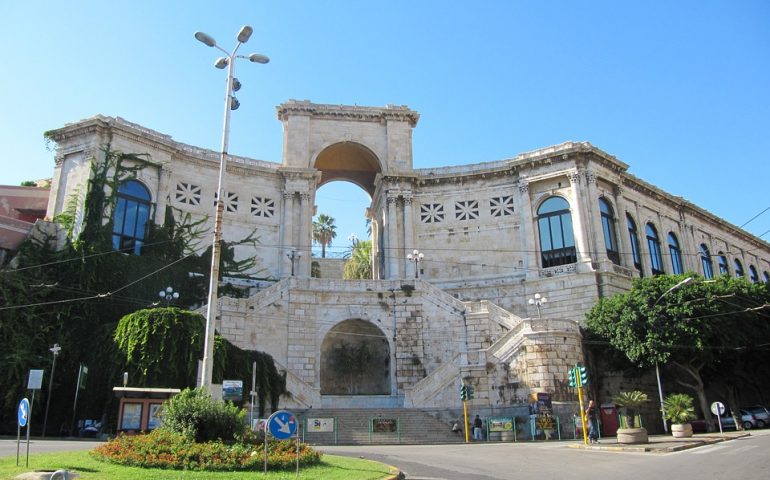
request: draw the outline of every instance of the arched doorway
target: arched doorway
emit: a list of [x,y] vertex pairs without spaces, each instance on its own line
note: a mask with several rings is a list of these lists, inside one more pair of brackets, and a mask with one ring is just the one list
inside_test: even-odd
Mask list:
[[335,180],[347,180],[361,187],[372,197],[375,190],[374,182],[377,174],[383,171],[380,162],[376,155],[368,148],[360,143],[352,142],[342,142],[333,144],[323,149],[315,159],[314,168],[322,173],[318,187]]
[[390,377],[390,349],[387,338],[381,330],[370,322],[359,319],[350,319],[335,325],[326,335],[321,346],[320,382],[322,395],[387,395],[391,394]]
[[[326,258],[318,258],[319,252],[317,240],[314,235],[314,256],[317,275],[323,278],[342,278],[342,274],[347,258],[354,256],[360,259],[360,251],[354,248],[359,242],[371,240],[376,228],[366,216],[372,204],[372,196],[375,190],[375,179],[382,171],[381,161],[368,147],[360,143],[351,141],[344,141],[329,145],[322,149],[313,162],[313,167],[321,173],[315,197],[316,209],[313,219],[314,230],[318,216],[323,215],[334,220],[335,236],[331,243],[321,250]],[[370,263],[373,265],[377,248],[365,248],[371,258]]]

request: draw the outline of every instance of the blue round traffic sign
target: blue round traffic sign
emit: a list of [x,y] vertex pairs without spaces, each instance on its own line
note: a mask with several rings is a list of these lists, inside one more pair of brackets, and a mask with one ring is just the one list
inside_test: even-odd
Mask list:
[[277,439],[282,440],[290,438],[296,432],[297,426],[297,420],[294,414],[285,410],[279,410],[272,414],[267,421],[267,428],[271,435]]
[[27,398],[23,398],[19,404],[18,411],[18,423],[20,427],[24,427],[28,424],[30,408],[29,401]]

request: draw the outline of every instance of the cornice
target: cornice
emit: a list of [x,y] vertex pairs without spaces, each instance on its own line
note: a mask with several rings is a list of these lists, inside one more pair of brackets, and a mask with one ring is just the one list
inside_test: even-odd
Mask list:
[[361,121],[385,123],[389,121],[400,121],[409,123],[410,127],[415,127],[419,119],[419,114],[405,106],[388,105],[384,107],[373,107],[321,104],[316,104],[306,100],[301,101],[291,100],[276,107],[277,118],[285,122],[291,115],[307,116],[315,118]]

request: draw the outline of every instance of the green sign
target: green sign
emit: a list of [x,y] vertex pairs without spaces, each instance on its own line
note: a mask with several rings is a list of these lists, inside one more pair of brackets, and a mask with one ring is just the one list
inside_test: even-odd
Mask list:
[[489,425],[489,432],[513,431],[513,417],[491,417],[488,419]]

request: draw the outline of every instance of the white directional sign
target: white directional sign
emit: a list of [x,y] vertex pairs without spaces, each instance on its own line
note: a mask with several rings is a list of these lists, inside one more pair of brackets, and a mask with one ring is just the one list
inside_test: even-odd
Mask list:
[[719,402],[713,402],[710,407],[711,412],[715,415],[717,416],[721,416],[725,413],[726,409],[723,403]]
[[268,430],[273,437],[280,440],[288,439],[296,432],[297,426],[297,421],[294,414],[285,410],[279,410],[271,415],[268,420]]

